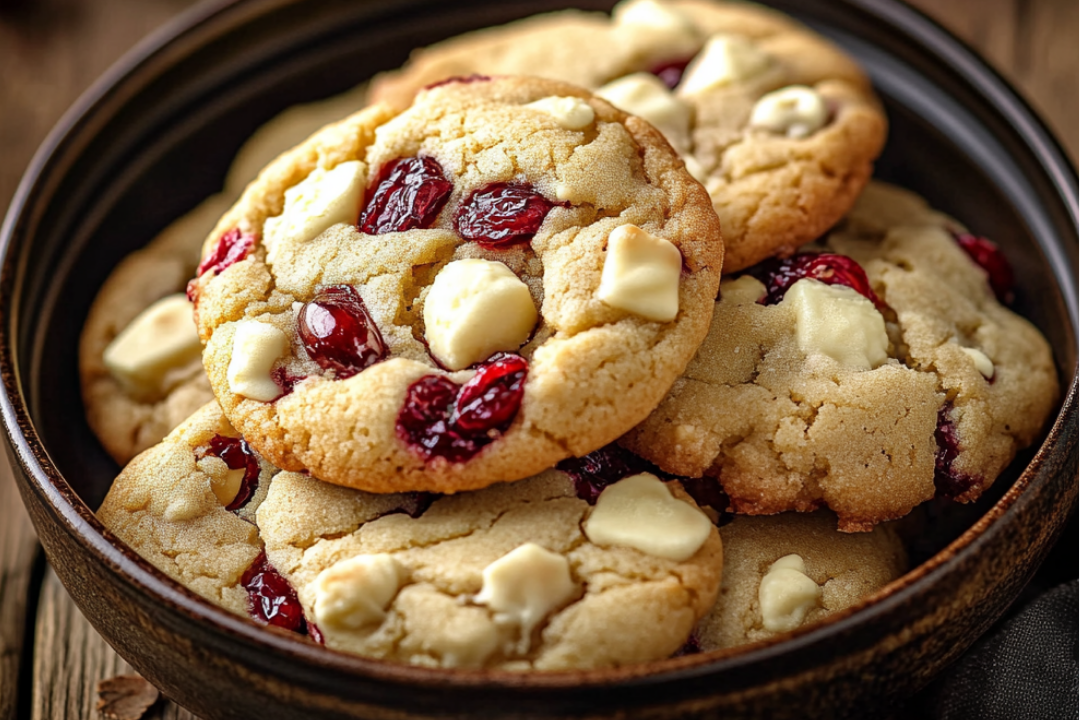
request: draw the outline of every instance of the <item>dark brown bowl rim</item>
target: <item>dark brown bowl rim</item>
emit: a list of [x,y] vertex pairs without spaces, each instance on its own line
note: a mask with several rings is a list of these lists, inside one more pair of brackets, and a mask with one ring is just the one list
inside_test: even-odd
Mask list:
[[[392,682],[434,686],[556,689],[614,685],[647,678],[655,682],[749,666],[816,643],[833,634],[871,622],[908,601],[980,549],[1008,515],[1014,513],[1051,452],[1076,421],[1078,384],[1075,366],[1065,401],[1048,435],[1025,470],[1001,498],[982,518],[939,553],[860,603],[817,624],[749,646],[605,670],[528,673],[423,668],[357,656],[318,646],[294,634],[267,628],[215,606],[160,572],[104,528],[51,462],[23,402],[10,339],[15,335],[12,320],[18,270],[11,261],[12,242],[54,159],[112,95],[126,90],[124,82],[143,65],[164,55],[182,52],[185,36],[229,13],[234,24],[272,4],[286,4],[293,0],[218,0],[196,6],[148,36],[98,80],[59,121],[35,156],[18,187],[0,232],[0,315],[6,318],[0,330],[0,374],[4,387],[0,405],[8,441],[40,501],[55,515],[67,532],[132,589],[161,599],[175,612],[212,627],[215,631],[322,668]],[[1077,221],[1076,171],[1041,120],[1015,92],[967,46],[923,14],[905,5],[873,0],[843,0],[853,8],[876,17],[919,41],[922,47],[948,64],[1011,123],[1061,196],[1076,229]],[[1075,329],[1077,323],[1076,290],[1074,285],[1068,310]],[[1059,247],[1045,248],[1046,252],[1063,252]]]

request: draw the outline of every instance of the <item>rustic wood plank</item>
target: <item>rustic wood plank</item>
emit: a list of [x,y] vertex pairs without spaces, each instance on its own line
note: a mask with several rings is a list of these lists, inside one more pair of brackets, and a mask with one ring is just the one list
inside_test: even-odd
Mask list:
[[27,625],[29,587],[34,563],[39,551],[39,547],[28,517],[23,508],[10,471],[0,459],[0,720],[12,720],[17,716],[20,667]]
[[[133,668],[113,651],[78,610],[54,573],[50,568],[46,574],[39,600],[35,633],[33,675],[35,691],[31,706],[31,720],[62,720],[66,718],[96,718],[97,685],[100,681],[119,675],[136,674]],[[199,720],[193,714],[163,698],[144,716],[145,720]]]

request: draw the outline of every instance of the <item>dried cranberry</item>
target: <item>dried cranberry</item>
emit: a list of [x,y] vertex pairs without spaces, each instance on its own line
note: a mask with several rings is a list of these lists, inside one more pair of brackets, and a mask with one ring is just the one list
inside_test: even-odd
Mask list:
[[801,279],[810,278],[832,285],[842,285],[852,288],[871,301],[880,312],[887,307],[872,289],[865,272],[859,264],[849,257],[833,253],[800,253],[784,259],[774,258],[759,264],[749,272],[762,281],[766,288],[766,295],[760,302],[764,305],[771,305],[780,302],[792,284]]
[[578,497],[594,505],[596,500],[604,488],[626,477],[643,472],[652,472],[652,467],[641,458],[615,444],[610,444],[579,458],[568,458],[558,463],[557,468],[568,475],[573,480]]
[[482,365],[474,376],[462,387],[444,376],[426,375],[410,385],[396,423],[397,435],[427,460],[438,456],[452,462],[462,462],[468,460],[498,437],[507,429],[520,408],[528,364],[520,356],[500,353]]
[[379,331],[356,289],[348,285],[335,285],[318,288],[314,298],[303,306],[298,317],[299,335],[309,356],[322,368],[335,371],[339,380],[351,377],[386,357],[387,349]]
[[305,620],[296,592],[284,577],[279,574],[268,562],[265,553],[261,553],[242,576],[241,583],[248,593],[248,610],[250,615],[258,621],[296,632],[302,632]]
[[1012,302],[1014,278],[1010,264],[998,246],[991,241],[985,238],[965,233],[953,233],[954,238],[960,246],[971,258],[977,264],[987,273],[988,282],[998,300],[1003,303]]
[[436,218],[452,192],[453,186],[445,177],[440,165],[435,159],[428,157],[397,158],[386,163],[381,169],[371,197],[361,216],[359,226],[362,232],[375,235],[430,227]]
[[282,365],[272,369],[270,374],[272,379],[281,390],[281,396],[287,395],[293,392],[295,385],[304,380],[307,376],[296,375],[290,372]]
[[321,645],[325,645],[325,639],[323,634],[316,624],[309,621],[306,624],[306,628],[307,634],[314,643]]
[[455,228],[464,239],[477,241],[484,248],[495,249],[530,240],[539,229],[554,204],[527,184],[493,183],[470,194],[459,206],[455,215]]
[[257,487],[260,474],[260,467],[258,459],[246,441],[241,438],[228,437],[217,434],[209,440],[209,447],[200,453],[199,457],[211,456],[222,459],[230,470],[244,470],[244,474],[236,496],[225,508],[230,511],[235,511],[246,505],[253,495]]
[[219,274],[233,264],[243,259],[254,245],[256,238],[254,234],[242,232],[239,228],[234,228],[223,233],[210,253],[203,259],[198,267],[197,274],[200,276],[211,269],[215,274]]
[[675,89],[679,84],[688,65],[693,57],[667,61],[656,65],[648,71],[657,77],[670,89]]
[[953,406],[947,402],[939,411],[935,437],[937,448],[935,459],[935,480],[936,496],[954,500],[982,484],[981,479],[954,470],[952,465],[960,451],[956,428],[950,417]]
[[470,84],[476,82],[490,81],[492,77],[485,75],[474,73],[466,76],[455,76],[446,78],[427,85],[422,89],[428,90],[442,86],[452,84]]
[[700,642],[696,636],[691,633],[684,645],[675,652],[672,657],[680,657],[688,655],[698,654],[702,652]]

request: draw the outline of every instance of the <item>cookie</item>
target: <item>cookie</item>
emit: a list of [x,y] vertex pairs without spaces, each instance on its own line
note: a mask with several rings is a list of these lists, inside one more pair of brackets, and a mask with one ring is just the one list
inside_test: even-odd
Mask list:
[[579,496],[568,474],[552,470],[518,482],[442,497],[407,494],[372,494],[328,484],[297,473],[280,473],[256,516],[270,562],[295,587],[302,605],[328,647],[378,658],[434,667],[555,670],[609,667],[669,657],[684,644],[695,623],[713,604],[723,569],[718,531],[680,487],[641,473],[607,486],[592,505]]
[[249,616],[249,593],[245,585],[262,553],[262,545],[253,521],[255,511],[264,498],[277,469],[259,461],[224,418],[215,402],[203,407],[170,433],[162,442],[138,455],[117,477],[96,514],[107,529],[162,572],[208,600],[238,614]]
[[251,444],[278,467],[376,493],[409,490],[453,492],[526,477],[610,442],[647,416],[688,362],[707,331],[724,249],[709,199],[655,129],[572,86],[540,79],[496,78],[446,83],[421,93],[412,108],[401,113],[379,104],[326,128],[267,167],[210,235],[193,292],[209,381],[227,417]]
[[723,578],[717,604],[693,631],[696,642],[702,652],[757,642],[820,621],[830,615],[855,606],[905,572],[907,560],[903,545],[891,526],[883,525],[868,533],[846,534],[835,531],[836,520],[829,513],[821,511],[807,514],[789,513],[765,517],[739,516],[719,529],[725,553]]
[[637,114],[660,128],[710,194],[726,240],[725,273],[740,270],[774,254],[787,254],[824,233],[849,209],[868,180],[886,135],[886,121],[863,70],[835,45],[781,13],[747,3],[700,0],[628,0],[616,6],[611,15],[570,10],[536,16],[503,26],[469,33],[414,52],[405,68],[378,76],[372,82],[371,99],[404,108],[419,89],[448,77],[475,74],[538,74],[587,87],[625,111]]
[[908,513],[913,507],[937,495],[964,502],[977,499],[1022,448],[1035,441],[1059,395],[1051,349],[1035,327],[1002,305],[994,291],[1006,297],[1010,282],[1004,257],[986,240],[972,236],[956,221],[933,210],[915,194],[880,183],[872,183],[843,224],[822,245],[784,261],[770,261],[722,284],[711,331],[694,360],[651,416],[620,441],[626,447],[675,475],[718,478],[737,513],[764,514],[829,507],[838,514],[840,530],[859,531]]

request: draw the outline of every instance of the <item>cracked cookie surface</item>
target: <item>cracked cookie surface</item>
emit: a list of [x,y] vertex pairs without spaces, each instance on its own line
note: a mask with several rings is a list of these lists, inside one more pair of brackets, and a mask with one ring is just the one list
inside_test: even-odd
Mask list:
[[[402,114],[378,104],[322,131],[269,166],[221,221],[204,248],[204,269],[194,289],[207,373],[227,417],[256,449],[284,470],[306,470],[323,480],[379,492],[405,490],[458,491],[531,475],[570,455],[581,455],[609,442],[647,415],[685,365],[706,333],[724,249],[708,197],[655,129],[574,87],[539,79],[505,78],[445,84],[426,91]],[[479,369],[445,370],[431,358],[433,327],[447,321],[433,310],[455,306],[466,290],[451,286],[450,302],[426,305],[447,266],[464,267],[470,262],[502,267],[492,285],[512,287],[514,305],[533,304],[538,320],[522,347],[504,346],[512,360],[478,357]],[[344,321],[371,341],[363,352],[383,361],[347,371],[302,337],[297,318],[321,302],[324,315],[337,307],[365,308]],[[535,224],[532,238],[464,240],[466,208],[492,188],[525,188],[524,210]],[[356,228],[361,208],[312,237],[303,234],[309,216],[291,217],[286,198],[305,196],[298,186],[314,177],[343,173],[365,209]],[[661,257],[667,265],[675,252],[674,269],[659,281],[671,319],[633,305],[643,294],[625,291],[623,270],[615,268],[607,281],[609,258]],[[394,214],[410,180],[394,185],[395,168],[406,167],[406,177],[434,177],[433,162],[444,181],[419,182],[418,204],[443,191],[442,205],[417,220]],[[434,451],[451,434],[455,451],[471,442],[469,458],[448,460]],[[380,223],[393,215],[412,229],[389,232]],[[463,410],[467,396],[497,399],[493,410],[482,401]],[[623,231],[627,254],[613,252],[615,231]],[[533,201],[549,207],[536,223]],[[337,299],[317,298],[328,287]],[[454,350],[466,345],[447,334]]]
[[[417,506],[417,494],[376,495],[323,483],[296,473],[278,474],[256,517],[271,562],[294,586],[307,615],[317,623],[328,647],[425,666],[552,670],[614,666],[668,657],[682,646],[696,621],[712,606],[720,581],[722,557],[719,536],[710,522],[703,542],[690,557],[676,561],[623,546],[593,544],[583,527],[598,508],[579,498],[568,475],[554,470],[521,481],[434,499]],[[676,482],[663,485],[671,501],[701,514]],[[528,578],[540,575],[544,580],[530,585]],[[513,580],[500,584],[499,575]]]
[[815,623],[833,614],[857,605],[870,595],[901,575],[907,567],[907,556],[900,539],[890,525],[877,526],[869,533],[849,534],[836,531],[836,519],[829,512],[787,513],[765,517],[739,516],[720,528],[725,557],[723,579],[716,605],[695,629],[694,635],[702,651],[721,649],[767,639],[785,630],[770,630],[765,625],[762,608],[762,582],[774,562],[796,553],[804,564],[804,573],[819,590],[815,599],[808,600],[802,615],[796,618],[788,629]]
[[[612,15],[569,10],[536,16],[502,26],[472,32],[414,52],[404,68],[373,79],[371,99],[405,108],[419,89],[445,78],[474,74],[538,74],[588,87],[628,112],[638,114],[660,127],[710,193],[726,241],[725,273],[739,270],[774,254],[788,253],[820,236],[846,213],[871,175],[871,165],[885,142],[886,120],[859,65],[829,41],[781,13],[747,3],[711,2],[707,0],[635,0],[617,5]],[[786,88],[800,88],[795,94],[774,95]],[[804,118],[793,124],[790,110]]]
[[236,475],[226,461],[213,455],[214,438],[238,438],[215,402],[210,402],[177,427],[162,442],[136,456],[117,477],[96,514],[103,524],[147,561],[173,579],[212,602],[238,614],[248,616],[248,591],[241,585],[244,574],[263,550],[253,519],[256,510],[265,497],[276,468],[256,460],[247,478]]
[[[885,304],[877,333],[880,356],[853,360],[806,322],[811,305],[791,301],[793,288],[825,286],[816,280],[798,280],[779,303],[764,305],[765,286],[749,275],[723,283],[708,339],[657,410],[619,442],[669,473],[690,477],[717,477],[739,514],[768,514],[827,506],[837,513],[842,531],[868,530],[877,522],[900,517],[936,494],[961,501],[977,499],[1019,451],[1037,438],[1058,396],[1057,374],[1048,344],[1036,328],[997,301],[986,272],[961,248],[957,238],[968,237],[960,224],[900,188],[872,182],[844,223],[818,249],[851,257],[864,269],[872,291]],[[853,300],[869,317],[875,314],[873,303],[844,287]]]

